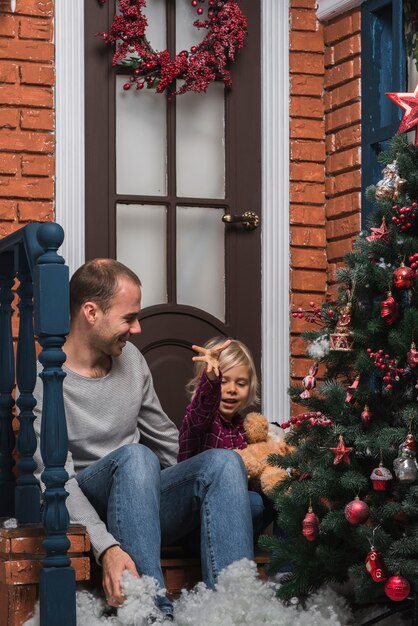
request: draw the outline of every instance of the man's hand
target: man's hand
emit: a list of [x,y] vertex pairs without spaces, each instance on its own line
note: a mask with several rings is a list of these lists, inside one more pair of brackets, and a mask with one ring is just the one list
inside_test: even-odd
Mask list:
[[210,380],[216,380],[219,375],[219,357],[222,351],[226,349],[231,343],[231,339],[227,339],[224,343],[209,349],[195,345],[192,345],[192,349],[200,354],[200,356],[191,357],[193,361],[204,362],[206,363],[206,374]]
[[110,606],[119,607],[126,599],[122,592],[120,581],[122,574],[125,569],[129,570],[135,576],[139,576],[134,563],[130,556],[120,548],[120,546],[115,545],[107,549],[104,553],[101,560],[103,571],[102,579],[104,592],[106,596],[107,602]]

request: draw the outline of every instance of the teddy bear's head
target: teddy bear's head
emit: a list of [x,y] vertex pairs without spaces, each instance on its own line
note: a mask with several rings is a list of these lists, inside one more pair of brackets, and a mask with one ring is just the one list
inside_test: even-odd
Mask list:
[[247,443],[250,444],[266,441],[268,437],[268,433],[269,427],[268,422],[264,415],[256,412],[251,412],[247,414],[244,420],[244,427],[246,434]]

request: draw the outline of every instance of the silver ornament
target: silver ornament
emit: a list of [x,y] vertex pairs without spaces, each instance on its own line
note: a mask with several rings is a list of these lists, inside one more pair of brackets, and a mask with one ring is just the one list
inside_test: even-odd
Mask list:
[[418,477],[418,466],[416,458],[416,450],[415,441],[412,434],[408,434],[407,438],[399,447],[398,456],[393,463],[393,467],[396,477],[400,482],[407,483],[412,483],[416,481]]

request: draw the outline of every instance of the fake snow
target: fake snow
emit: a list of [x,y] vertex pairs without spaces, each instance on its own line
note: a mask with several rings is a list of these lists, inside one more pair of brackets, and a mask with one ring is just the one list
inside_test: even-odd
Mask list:
[[307,353],[311,358],[320,360],[324,358],[330,351],[330,347],[329,340],[324,334],[323,336],[319,337],[309,344],[307,349]]
[[[145,626],[149,623],[176,626],[263,626],[344,626],[363,623],[354,619],[351,611],[344,599],[328,587],[311,596],[304,609],[300,607],[296,600],[285,607],[275,596],[276,584],[262,582],[258,579],[256,565],[247,558],[232,564],[220,573],[216,590],[208,589],[203,583],[199,583],[192,591],[183,591],[180,597],[174,604],[174,622],[164,621],[159,612],[155,608],[153,600],[157,590],[156,580],[146,576],[136,578],[126,571],[122,578],[122,586],[127,599],[115,616],[106,615],[106,605],[103,599],[87,591],[77,591],[77,626]],[[22,626],[39,626],[39,605],[37,604],[34,615]],[[404,622],[386,621],[382,625],[393,626]]]
[[4,520],[2,526],[6,529],[14,529],[18,527],[18,520],[15,518],[9,518],[5,520]]

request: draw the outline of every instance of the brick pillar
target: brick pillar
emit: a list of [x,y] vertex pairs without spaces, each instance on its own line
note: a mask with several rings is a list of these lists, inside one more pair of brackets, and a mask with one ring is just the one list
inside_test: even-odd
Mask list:
[[0,118],[0,238],[31,221],[44,221],[53,219],[54,178],[54,122],[53,99],[54,70],[53,21],[53,0],[17,0],[15,13],[10,12],[10,0],[0,0],[0,104],[2,112]]
[[335,269],[342,264],[343,257],[352,247],[352,243],[360,229],[361,183],[361,114],[360,21],[360,11],[357,9],[332,20],[324,26],[325,52],[325,99],[326,157],[326,202],[325,200],[329,295],[335,296]]
[[[290,111],[290,205],[291,261],[291,304],[295,307],[308,307],[310,301],[321,302],[325,297],[327,275],[325,221],[325,128],[323,95],[324,73],[324,50],[323,29],[316,17],[316,0],[292,0],[290,6],[290,80],[291,88]],[[299,382],[307,374],[312,361],[305,356],[306,345],[300,338],[301,331],[306,329],[306,322],[291,318],[291,374],[295,382]]]

